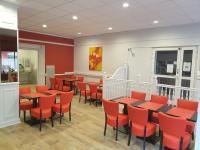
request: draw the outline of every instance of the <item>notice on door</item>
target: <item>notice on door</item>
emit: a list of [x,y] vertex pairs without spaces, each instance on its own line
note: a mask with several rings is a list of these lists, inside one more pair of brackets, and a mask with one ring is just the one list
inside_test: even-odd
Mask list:
[[173,73],[173,69],[174,65],[172,64],[167,64],[167,73]]
[[191,70],[191,62],[184,62],[183,65],[183,71],[186,72],[190,72]]

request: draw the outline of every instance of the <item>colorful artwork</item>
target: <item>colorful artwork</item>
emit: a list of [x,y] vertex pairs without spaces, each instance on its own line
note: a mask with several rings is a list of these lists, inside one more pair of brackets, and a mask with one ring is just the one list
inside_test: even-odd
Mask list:
[[98,71],[102,71],[102,47],[93,47],[89,48],[89,70]]

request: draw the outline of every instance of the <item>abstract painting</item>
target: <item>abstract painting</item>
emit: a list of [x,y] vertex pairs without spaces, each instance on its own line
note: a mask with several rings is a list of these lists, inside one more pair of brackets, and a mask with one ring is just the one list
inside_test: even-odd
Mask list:
[[89,70],[98,71],[102,71],[102,47],[93,47],[89,48]]

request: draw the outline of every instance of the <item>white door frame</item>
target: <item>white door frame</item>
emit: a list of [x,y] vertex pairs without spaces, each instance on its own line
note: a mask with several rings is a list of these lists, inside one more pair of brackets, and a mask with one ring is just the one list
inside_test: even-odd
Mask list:
[[45,70],[45,46],[43,45],[32,44],[20,42],[19,45],[19,49],[28,50],[36,50],[38,53],[38,63],[37,78],[37,84],[43,84],[41,85],[45,84],[45,79],[46,75]]
[[[168,78],[172,78],[176,80],[175,86],[181,86],[181,81],[182,79],[186,79],[190,80],[190,86],[192,89],[195,85],[194,80],[195,82],[195,78],[197,55],[197,47],[193,46],[191,47],[187,46],[189,47],[174,47],[154,48],[153,51],[153,61],[152,70],[153,76],[160,77]],[[159,75],[155,74],[156,54],[157,51],[177,51],[177,66],[176,75]],[[183,54],[184,50],[193,50],[192,66],[191,77],[182,77],[182,73],[183,59]]]

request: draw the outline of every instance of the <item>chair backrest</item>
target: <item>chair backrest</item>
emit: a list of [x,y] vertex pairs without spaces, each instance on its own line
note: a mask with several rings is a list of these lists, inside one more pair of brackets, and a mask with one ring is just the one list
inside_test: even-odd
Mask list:
[[69,79],[76,79],[77,77],[73,75],[69,77],[71,78]]
[[103,79],[100,79],[100,84],[103,84]]
[[198,107],[198,102],[197,101],[189,100],[182,99],[178,99],[177,102],[177,107],[187,109],[194,111],[196,111],[197,113]]
[[63,105],[69,105],[70,104],[72,100],[74,95],[74,91],[69,91],[71,92],[63,92],[60,96],[60,103]]
[[86,89],[86,83],[80,82],[77,83],[77,88],[81,91],[85,91]]
[[58,90],[62,90],[63,86],[63,79],[61,78],[56,78],[56,82],[58,86]]
[[20,87],[19,90],[19,95],[26,94],[30,94],[31,92],[31,88],[29,87]]
[[130,121],[134,124],[136,124],[144,126],[147,124],[148,120],[148,110],[143,108],[139,108],[131,106],[128,106],[128,116]]
[[119,104],[117,102],[106,100],[102,100],[103,102],[104,112],[109,116],[114,117],[118,118],[117,117],[119,113]]
[[38,85],[34,88],[36,88],[36,92],[40,92],[39,93],[43,92],[48,91],[48,86],[46,85]]
[[40,109],[51,109],[51,107],[55,104],[56,96],[57,95],[51,95],[49,96],[44,96],[40,97],[39,101],[39,105]]
[[49,78],[51,87],[51,89],[53,89],[54,91],[56,83],[56,79],[54,78]]
[[91,93],[97,93],[98,91],[98,84],[96,83],[91,83],[90,82],[89,87]]
[[83,82],[84,81],[84,77],[82,76],[78,76],[77,78],[78,82]]
[[131,94],[131,98],[137,99],[140,100],[144,100],[145,102],[146,94],[146,93],[134,91],[132,91]]
[[168,102],[168,97],[166,96],[152,95],[151,96],[151,102],[153,102],[161,104],[167,104]]
[[159,113],[158,115],[160,128],[162,132],[163,131],[165,133],[175,136],[179,138],[185,134],[186,126],[186,120],[183,118],[171,116],[163,113]]

